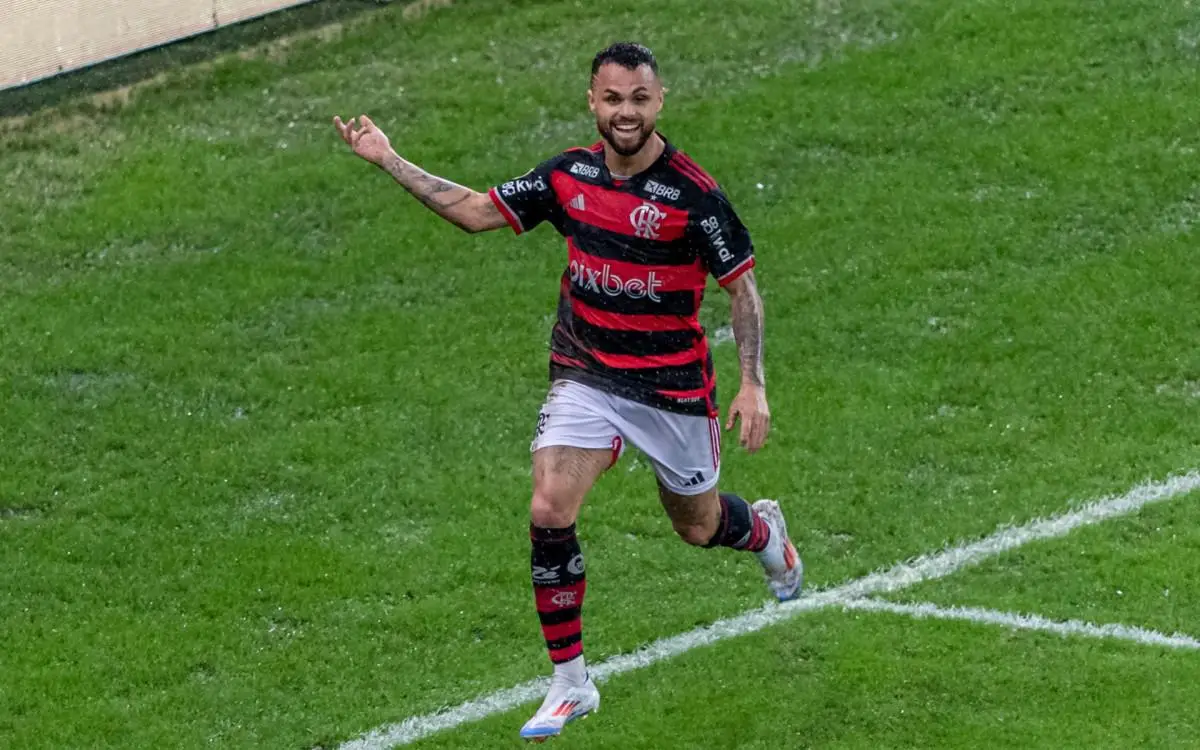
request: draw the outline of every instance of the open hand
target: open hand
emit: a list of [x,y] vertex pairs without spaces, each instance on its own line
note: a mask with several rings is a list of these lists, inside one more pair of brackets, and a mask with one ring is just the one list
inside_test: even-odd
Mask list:
[[381,166],[383,161],[391,152],[390,142],[386,134],[373,123],[368,116],[364,114],[357,118],[360,122],[356,124],[356,118],[352,118],[345,124],[339,116],[335,116],[333,121],[335,126],[342,138],[353,150],[355,154],[368,161]]
[[760,449],[766,440],[770,424],[770,414],[765,395],[765,389],[758,385],[743,384],[730,406],[725,428],[728,432],[740,420],[739,444],[753,454]]

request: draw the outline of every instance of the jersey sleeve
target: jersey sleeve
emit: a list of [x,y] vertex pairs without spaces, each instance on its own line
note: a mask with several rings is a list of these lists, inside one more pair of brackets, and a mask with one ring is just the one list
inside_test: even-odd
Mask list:
[[551,183],[551,175],[560,157],[556,156],[548,160],[521,176],[492,187],[487,194],[513,229],[518,235],[531,230],[544,221],[550,219],[559,208],[556,196]]
[[748,230],[740,220],[726,196],[717,189],[706,193],[691,222],[694,242],[698,253],[713,276],[721,286],[725,286],[755,266],[753,243]]

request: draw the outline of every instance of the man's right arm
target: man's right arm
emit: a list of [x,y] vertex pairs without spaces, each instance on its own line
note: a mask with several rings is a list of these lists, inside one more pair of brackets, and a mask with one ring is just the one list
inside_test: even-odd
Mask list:
[[474,233],[506,227],[508,223],[488,194],[479,192],[431,174],[401,157],[394,151],[390,151],[378,165],[423,204],[451,223],[467,232]]
[[333,124],[343,139],[361,158],[379,166],[425,205],[445,219],[467,232],[479,232],[503,227],[508,223],[489,196],[451,182],[431,174],[402,158],[391,148],[389,138],[366,115],[362,115],[358,123],[354,117],[348,123],[335,116]]

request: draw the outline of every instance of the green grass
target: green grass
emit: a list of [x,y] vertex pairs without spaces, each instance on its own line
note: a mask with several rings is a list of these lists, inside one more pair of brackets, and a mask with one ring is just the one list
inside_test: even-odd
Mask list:
[[1036,613],[1056,619],[1081,619],[1096,623],[1134,624],[1167,633],[1180,632],[1200,637],[1200,562],[1195,553],[1200,544],[1200,497],[1193,495],[1170,504],[1143,510],[1138,516],[1077,531],[1070,543],[1046,542],[1021,548],[955,577],[913,588],[892,598]]
[[[1042,633],[1014,632],[970,623],[917,621],[880,614],[821,612],[757,636],[691,652],[669,663],[609,681],[602,689],[602,708],[555,741],[555,748],[607,748],[652,747],[774,750],[781,747],[867,750],[877,748],[1149,748],[1188,747],[1200,726],[1200,716],[1195,712],[1197,657],[1113,641],[1069,640]],[[511,713],[411,745],[420,748],[519,747]]]
[[[755,236],[768,319],[767,372],[775,430],[761,455],[727,449],[723,484],[748,496],[781,498],[815,586],[834,584],[903,558],[1200,463],[1199,267],[1193,262],[1200,186],[1195,119],[1198,20],[1189,6],[1145,2],[668,0],[652,5],[618,0],[599,15],[581,3],[477,1],[405,21],[399,6],[364,15],[334,39],[297,42],[283,54],[174,71],[113,110],[74,105],[7,126],[0,135],[0,377],[6,385],[0,440],[0,682],[0,747],[329,747],[368,729],[544,674],[546,665],[527,586],[528,441],[545,387],[546,344],[564,252],[551,231],[461,236],[345,151],[328,120],[370,112],[402,153],[444,176],[481,188],[519,173],[559,149],[595,138],[582,101],[591,54],[613,38],[637,36],[658,50],[671,91],[660,127],[721,180]],[[703,653],[610,683],[604,713],[585,728],[589,747],[652,731],[657,695],[676,707],[659,745],[718,735],[726,746],[773,746],[768,722],[820,746],[986,746],[1002,712],[1004,746],[1103,746],[1093,715],[1106,706],[1121,746],[1186,747],[1184,726],[1150,705],[1123,709],[1115,669],[1149,677],[1164,662],[1157,652],[1020,634],[1018,659],[986,648],[996,630],[829,613]],[[630,456],[594,492],[580,524],[590,569],[586,640],[593,661],[755,606],[765,594],[753,559],[680,545],[657,505],[647,467]],[[1004,580],[970,572],[946,602],[1044,609],[1054,617],[1100,617],[1105,592],[1079,584],[1128,554],[1117,526],[1066,538],[1027,598],[1010,598]],[[964,681],[998,702],[981,720],[952,689],[922,692],[925,730],[863,708],[884,694],[899,702],[907,670]],[[510,714],[430,742],[451,747],[508,742],[522,718]],[[797,674],[797,711],[765,711],[762,670]],[[1194,655],[1166,661],[1180,676],[1162,698],[1196,705]],[[1186,622],[1144,598],[1125,624]],[[717,349],[723,404],[737,381],[732,347]],[[788,642],[821,650],[826,667],[797,671]],[[728,305],[714,286],[703,319],[711,328],[727,323]],[[891,658],[887,628],[901,633],[913,652]],[[713,726],[730,700],[745,725]],[[1062,688],[1076,666],[1088,680]],[[1191,575],[1184,563],[1159,578]]]

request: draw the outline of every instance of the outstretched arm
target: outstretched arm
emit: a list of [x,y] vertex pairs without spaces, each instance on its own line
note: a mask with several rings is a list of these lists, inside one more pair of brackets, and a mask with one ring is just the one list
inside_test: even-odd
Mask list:
[[764,320],[762,301],[758,291],[754,274],[750,269],[724,287],[731,296],[732,327],[739,354],[742,374],[741,387],[730,408],[725,429],[730,429],[737,419],[741,417],[740,444],[752,452],[757,451],[765,441],[770,427],[770,415],[765,393],[765,376],[763,364],[763,342]]
[[364,114],[357,125],[353,117],[347,124],[335,115],[334,124],[344,141],[362,158],[380,167],[423,204],[451,223],[468,232],[479,232],[498,228],[508,225],[503,216],[487,194],[476,191],[431,174],[401,157],[391,148],[388,137]]

